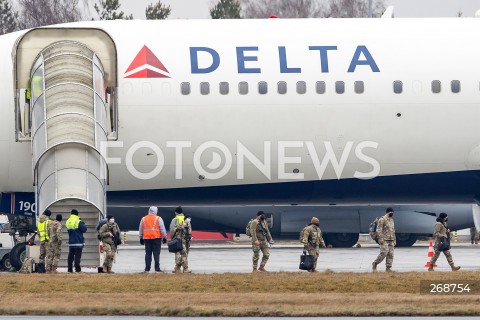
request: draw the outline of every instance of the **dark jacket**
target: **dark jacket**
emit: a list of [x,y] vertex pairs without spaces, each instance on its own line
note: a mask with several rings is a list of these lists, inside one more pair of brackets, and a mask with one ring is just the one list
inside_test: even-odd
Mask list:
[[[83,233],[87,232],[87,228],[84,222],[80,220],[80,221],[77,228],[68,228],[68,226],[67,225],[68,233],[69,237],[68,244],[71,247],[83,247],[84,245],[84,238]],[[72,214],[70,217],[78,218],[79,217]]]

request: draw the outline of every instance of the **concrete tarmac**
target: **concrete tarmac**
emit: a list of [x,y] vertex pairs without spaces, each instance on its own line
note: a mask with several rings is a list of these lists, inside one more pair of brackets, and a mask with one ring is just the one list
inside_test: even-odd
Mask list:
[[[195,273],[247,273],[252,271],[252,251],[250,245],[240,245],[230,246],[226,245],[202,246],[192,245],[189,256],[189,268]],[[318,264],[318,271],[331,270],[337,272],[371,272],[371,264],[379,253],[379,246],[367,243],[360,248],[333,248],[321,249]],[[296,245],[273,245],[270,251],[270,258],[265,269],[274,272],[305,272],[298,269],[300,256],[304,247]],[[393,269],[400,272],[419,271],[427,271],[425,265],[428,260],[428,245],[420,244],[412,247],[395,249]],[[125,246],[120,248],[113,269],[116,273],[141,273],[145,268],[143,246]],[[455,264],[462,266],[462,270],[480,270],[480,245],[472,245],[466,244],[454,244],[451,250]],[[168,272],[172,271],[174,267],[174,253],[169,253],[165,245],[161,249],[160,264],[162,270]],[[451,269],[442,253],[437,262],[439,271],[448,271]],[[379,272],[385,269],[384,262],[378,268]],[[151,273],[154,270],[152,261]],[[92,268],[89,272],[96,272]]]

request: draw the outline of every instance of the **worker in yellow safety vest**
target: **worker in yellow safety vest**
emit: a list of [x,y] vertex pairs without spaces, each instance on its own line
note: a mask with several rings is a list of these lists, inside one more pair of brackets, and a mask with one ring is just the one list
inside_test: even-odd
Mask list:
[[65,225],[67,229],[69,237],[68,243],[69,247],[69,252],[67,260],[68,272],[71,273],[73,272],[73,264],[75,261],[75,272],[81,272],[81,265],[80,267],[82,252],[85,242],[83,234],[88,230],[84,222],[80,219],[78,211],[75,209],[71,209],[71,214]]
[[39,222],[37,226],[37,229],[40,240],[40,252],[38,270],[41,274],[45,272],[45,264],[46,250],[49,238],[48,230],[48,226],[51,220],[50,218],[51,214],[51,210],[45,210],[43,214],[39,218]]

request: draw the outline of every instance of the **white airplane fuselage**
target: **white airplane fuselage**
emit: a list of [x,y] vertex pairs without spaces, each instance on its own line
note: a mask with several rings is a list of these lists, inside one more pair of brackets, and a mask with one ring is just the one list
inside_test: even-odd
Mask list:
[[[124,147],[108,147],[108,156],[118,162],[109,164],[109,201],[121,203],[141,203],[147,201],[158,204],[187,203],[284,204],[473,202],[480,190],[480,47],[477,41],[480,19],[320,19],[120,21],[78,23],[59,27],[98,28],[108,33],[116,44],[118,56],[118,140]],[[0,151],[0,192],[33,192],[31,143],[15,141],[15,114],[12,52],[15,42],[24,32],[0,36]],[[256,166],[248,158],[242,165],[243,177],[239,179],[238,156],[243,145],[263,163],[266,153],[271,159],[269,168]],[[152,173],[160,162],[162,170],[152,178],[137,178],[127,166],[129,157],[138,173]],[[161,61],[162,69],[148,53],[128,70],[144,45]],[[209,146],[227,146],[227,155],[218,148],[213,155],[207,151],[201,155],[202,145]],[[162,164],[156,149],[137,147],[142,140],[159,147],[165,160]],[[440,93],[431,92],[433,81],[440,81]],[[189,83],[190,94],[182,94],[182,83]],[[394,93],[395,81],[401,81],[401,93]],[[321,162],[333,154],[339,163]],[[228,83],[228,93],[220,92],[220,83]],[[181,179],[178,172],[179,150],[182,154]],[[195,165],[196,160],[205,171],[218,175],[207,176]],[[248,83],[248,93],[241,94],[244,84]],[[185,144],[183,148],[175,148],[179,141]],[[139,71],[142,77],[132,77]]]

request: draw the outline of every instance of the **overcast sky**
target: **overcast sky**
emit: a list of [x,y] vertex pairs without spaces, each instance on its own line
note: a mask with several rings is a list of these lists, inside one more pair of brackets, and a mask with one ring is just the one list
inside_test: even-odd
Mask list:
[[[394,5],[394,13],[396,18],[405,17],[455,17],[460,10],[464,17],[473,17],[476,11],[480,9],[480,0],[385,0],[386,6]],[[216,0],[162,0],[162,3],[169,4],[172,8],[171,19],[189,19],[210,18],[209,13],[209,7],[216,3]],[[127,13],[132,13],[136,19],[145,19],[145,6],[157,0],[121,0],[122,5],[121,9]]]

